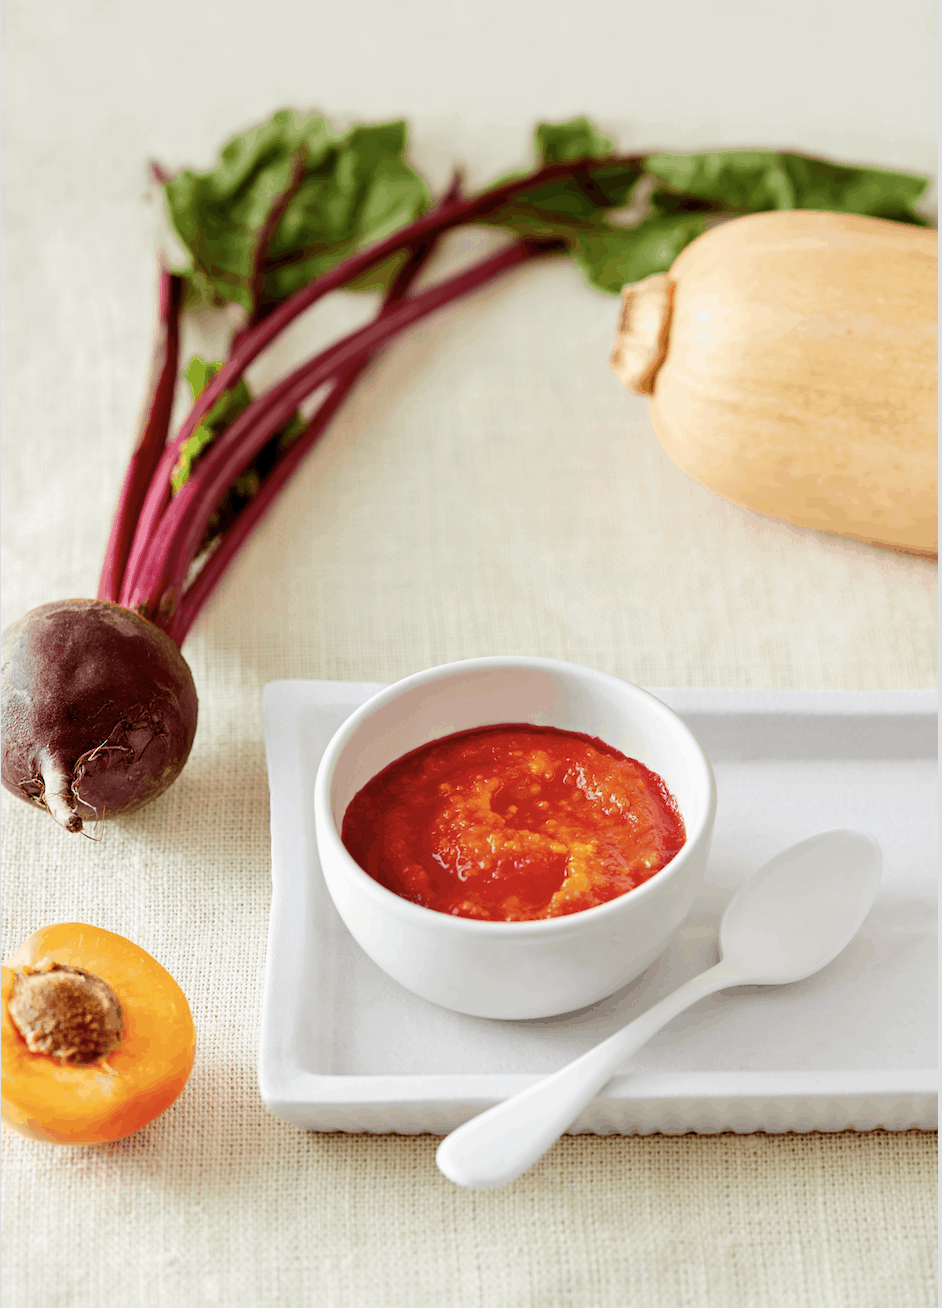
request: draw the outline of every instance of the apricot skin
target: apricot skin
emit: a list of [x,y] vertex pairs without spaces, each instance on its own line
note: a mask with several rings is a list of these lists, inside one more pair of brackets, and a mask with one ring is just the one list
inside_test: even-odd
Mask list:
[[[187,999],[170,974],[143,949],[115,933],[81,923],[61,923],[35,931],[3,966],[0,1017],[3,1083],[0,1113],[4,1125],[32,1139],[58,1144],[79,1145],[99,1144],[125,1137],[153,1121],[177,1099],[188,1080],[195,1056],[195,1030]],[[10,1017],[7,1004],[17,970],[47,958],[92,972],[110,985],[119,999],[126,1024],[121,1044],[98,1063],[83,1066],[62,1064],[44,1054],[32,1053]]]

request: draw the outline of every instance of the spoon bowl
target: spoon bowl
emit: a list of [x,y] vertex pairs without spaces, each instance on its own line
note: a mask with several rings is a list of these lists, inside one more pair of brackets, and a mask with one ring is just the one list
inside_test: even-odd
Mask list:
[[624,1062],[672,1018],[705,996],[733,986],[792,983],[810,976],[831,962],[854,937],[868,914],[879,884],[883,858],[875,838],[864,832],[842,829],[817,834],[774,856],[738,890],[724,913],[719,932],[721,962],[690,980],[612,1036],[555,1073],[462,1125],[443,1140],[435,1158],[444,1176],[467,1188],[495,1187],[516,1179],[544,1154],[589,1103]]
[[720,927],[719,946],[723,963],[750,978],[750,984],[781,984],[797,981],[815,973],[836,957],[856,934],[870,910],[880,880],[882,857],[879,845],[870,834],[845,828],[817,834],[792,846],[772,858],[740,888],[725,911]]

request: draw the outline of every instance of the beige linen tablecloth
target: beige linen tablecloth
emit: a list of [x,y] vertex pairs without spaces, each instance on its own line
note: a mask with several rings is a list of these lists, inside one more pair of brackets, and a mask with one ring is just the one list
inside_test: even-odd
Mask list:
[[[4,793],[3,954],[42,923],[81,919],[130,936],[170,968],[191,1001],[200,1040],[194,1073],[178,1104],[143,1132],[114,1145],[65,1150],[4,1135],[4,1308],[251,1308],[300,1303],[336,1308],[524,1306],[594,1308],[928,1308],[935,1298],[935,1135],[920,1133],[564,1138],[527,1176],[499,1192],[462,1192],[434,1168],[435,1137],[313,1135],[267,1114],[255,1078],[269,891],[268,801],[260,711],[264,683],[285,677],[389,681],[435,663],[496,652],[569,658],[653,686],[903,689],[935,685],[935,564],[779,524],[724,503],[685,478],[657,445],[644,400],[626,394],[607,367],[617,307],[562,261],[527,268],[422,326],[382,356],[239,561],[185,645],[202,700],[196,746],[181,780],[156,804],[83,840]],[[466,160],[472,182],[524,163],[532,120],[592,112],[628,147],[767,144],[919,169],[933,166],[920,60],[928,9],[911,0],[898,32],[819,7],[815,40],[728,0],[703,18],[628,14],[596,0],[583,23],[557,3],[528,16],[510,6],[358,6],[356,18],[277,3],[263,21],[248,4],[36,6],[7,5],[3,507],[3,624],[47,599],[92,594],[145,382],[153,309],[155,204],[144,163],[207,165],[224,137],[285,103],[366,117],[413,116],[418,161],[440,183],[452,159]],[[254,378],[262,383],[306,347],[370,312],[370,302],[350,296],[320,310]],[[483,237],[456,237],[442,253],[440,269],[482,248]],[[653,66],[673,42],[671,94]],[[893,88],[852,70],[899,67]],[[188,322],[187,343],[207,342],[217,324]],[[625,53],[639,34],[650,57],[627,64]]]

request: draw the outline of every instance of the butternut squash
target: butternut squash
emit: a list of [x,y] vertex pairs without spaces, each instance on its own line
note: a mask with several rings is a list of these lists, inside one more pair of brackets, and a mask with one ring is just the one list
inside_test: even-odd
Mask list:
[[138,945],[109,931],[79,923],[62,923],[36,930],[2,967],[2,1001],[0,1005],[0,1044],[2,1048],[2,1122],[32,1139],[61,1144],[94,1144],[118,1139],[143,1127],[170,1106],[185,1087],[195,1056],[195,1033],[191,1013],[182,990],[166,970]]
[[689,476],[740,505],[794,523],[909,552],[937,557],[937,234],[934,230],[868,217],[817,211],[782,211],[743,216],[704,233],[682,251],[668,272],[625,287],[612,365],[626,387],[649,396],[653,426],[666,451]]

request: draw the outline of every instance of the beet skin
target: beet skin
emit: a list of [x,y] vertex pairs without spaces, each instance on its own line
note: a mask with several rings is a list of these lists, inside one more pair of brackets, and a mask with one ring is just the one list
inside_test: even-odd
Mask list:
[[191,672],[173,640],[152,623],[120,605],[95,600],[75,599],[44,604],[9,626],[2,636],[2,784],[14,794],[46,809],[69,831],[82,830],[83,819],[106,818],[133,811],[160,795],[180,773],[190,752],[197,721],[197,697]]

